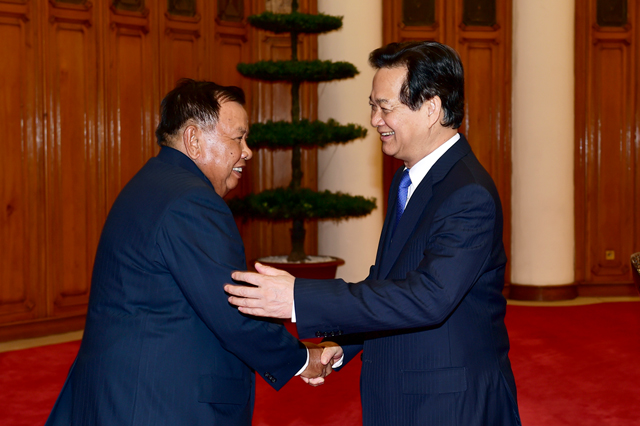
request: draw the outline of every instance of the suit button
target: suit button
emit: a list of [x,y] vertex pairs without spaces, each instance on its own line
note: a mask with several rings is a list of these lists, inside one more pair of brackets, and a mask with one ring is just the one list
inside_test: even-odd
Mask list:
[[276,378],[272,377],[270,378],[272,379],[270,379],[272,383],[274,383],[278,380]]
[[344,333],[342,331],[338,331],[338,335],[340,336]]
[[330,334],[332,337],[336,335],[334,331],[333,330]]
[[322,333],[319,331],[318,331],[315,333],[316,337],[322,337]]

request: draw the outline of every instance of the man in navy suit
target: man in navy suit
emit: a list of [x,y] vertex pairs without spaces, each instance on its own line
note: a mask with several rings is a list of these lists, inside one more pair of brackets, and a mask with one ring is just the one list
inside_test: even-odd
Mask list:
[[319,362],[322,348],[309,345],[309,350],[281,325],[244,316],[228,303],[222,285],[229,281],[233,270],[246,269],[244,247],[231,213],[222,197],[239,183],[246,161],[252,154],[246,143],[248,120],[244,107],[244,94],[240,88],[220,86],[210,82],[184,80],[162,100],[161,121],[156,132],[161,149],[127,184],[114,202],[103,229],[96,256],[85,331],[80,350],[46,425],[153,425],[184,426],[206,425],[251,425],[254,397],[255,371],[277,390],[298,373],[311,378],[327,373]]
[[258,285],[254,288],[226,285],[225,290],[231,294],[230,301],[244,313],[282,318],[296,316],[299,336],[323,336],[340,344],[322,356],[348,362],[362,349],[361,395],[364,425],[500,426],[520,424],[514,378],[508,357],[509,341],[504,321],[506,301],[502,295],[506,260],[502,239],[503,218],[500,200],[493,181],[474,155],[465,137],[457,132],[464,116],[464,82],[462,65],[458,54],[450,47],[434,42],[407,42],[388,45],[371,52],[370,64],[377,69],[370,94],[371,123],[379,131],[383,152],[405,162],[393,179],[375,264],[364,281],[356,283],[333,280],[295,279],[279,270],[256,265],[263,274],[235,272],[233,278]]

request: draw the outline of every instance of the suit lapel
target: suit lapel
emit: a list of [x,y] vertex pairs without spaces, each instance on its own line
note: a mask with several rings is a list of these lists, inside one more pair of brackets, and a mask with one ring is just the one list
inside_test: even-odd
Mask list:
[[379,279],[385,279],[396,262],[403,248],[412,235],[421,218],[429,207],[429,202],[433,195],[433,187],[444,178],[451,169],[460,159],[471,151],[470,147],[465,137],[461,133],[460,138],[432,167],[413,193],[401,218],[397,228],[392,235],[394,221],[390,219],[395,217],[395,203],[401,170],[397,171],[390,191],[389,202],[388,206],[394,206],[389,208],[383,229],[384,250],[381,254],[379,250],[380,267],[377,274]]
[[385,253],[387,253],[390,242],[391,236],[395,222],[396,213],[396,203],[398,188],[404,166],[401,166],[396,172],[390,186],[387,207],[387,211],[382,230],[376,258],[375,269],[373,274],[375,279],[384,279],[386,275],[380,274],[381,265],[385,264],[384,259]]

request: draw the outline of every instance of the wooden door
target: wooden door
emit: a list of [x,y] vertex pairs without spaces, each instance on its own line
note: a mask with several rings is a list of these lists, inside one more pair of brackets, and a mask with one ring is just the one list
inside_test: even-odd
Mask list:
[[[510,253],[511,213],[511,135],[510,131],[511,109],[511,0],[383,0],[384,43],[412,40],[433,40],[452,46],[460,55],[465,71],[465,119],[459,131],[466,136],[475,154],[494,180],[500,194],[504,216],[504,243],[508,257]],[[384,155],[383,178],[385,194],[389,189],[393,175],[402,162]],[[507,269],[506,279],[511,276]],[[385,209],[387,200],[385,195]]]
[[45,203],[43,211],[46,225],[46,237],[42,242],[45,260],[47,303],[47,317],[69,317],[82,315],[86,309],[93,263],[101,226],[105,218],[104,185],[100,160],[103,156],[104,137],[97,131],[104,121],[100,114],[99,106],[103,95],[102,80],[100,72],[102,61],[98,45],[99,27],[93,24],[97,12],[91,3],[76,5],[60,2],[48,2],[46,10],[46,24],[43,29],[43,58],[45,113],[43,121],[45,153],[43,182],[45,189]]
[[576,0],[576,109],[575,132],[576,279],[579,284],[579,293],[583,295],[637,295],[633,287],[630,254],[640,251],[640,157],[640,99],[638,58],[640,53],[640,34],[636,29],[640,21],[640,9],[635,1]]
[[41,267],[44,262],[40,246],[45,240],[45,227],[42,212],[44,208],[43,162],[44,156],[43,141],[44,127],[37,125],[42,121],[43,109],[41,88],[32,83],[41,79],[41,52],[39,48],[39,11],[23,3],[0,1],[0,54],[4,62],[0,69],[0,85],[2,92],[0,99],[0,120],[3,130],[3,152],[0,158],[0,323],[13,322],[18,323],[33,320],[46,314],[46,306],[40,288],[45,276]]

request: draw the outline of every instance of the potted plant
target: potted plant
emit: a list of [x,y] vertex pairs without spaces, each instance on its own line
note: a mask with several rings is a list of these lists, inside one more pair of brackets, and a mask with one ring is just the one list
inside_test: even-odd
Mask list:
[[344,263],[341,259],[331,258],[324,262],[329,264],[330,270],[319,275],[317,271],[320,262],[314,261],[304,251],[305,230],[304,221],[328,219],[336,221],[368,215],[376,206],[376,199],[326,191],[318,192],[301,186],[303,171],[301,167],[301,150],[306,148],[323,147],[329,144],[346,143],[366,136],[367,129],[355,124],[341,125],[334,120],[322,121],[312,121],[300,117],[300,83],[305,82],[323,82],[354,77],[359,72],[352,63],[314,60],[302,61],[297,58],[298,35],[303,34],[319,34],[341,28],[343,18],[321,14],[307,14],[298,12],[298,1],[293,0],[291,12],[282,14],[266,12],[248,17],[248,22],[254,27],[280,34],[289,32],[291,39],[291,61],[261,61],[251,64],[239,63],[237,69],[245,77],[272,82],[291,82],[291,120],[251,124],[248,143],[251,148],[292,149],[291,180],[288,186],[246,195],[229,201],[229,206],[237,218],[275,221],[291,221],[291,252],[280,261],[272,257],[258,260],[288,271],[297,277],[314,277],[329,278],[334,277],[337,266]]

